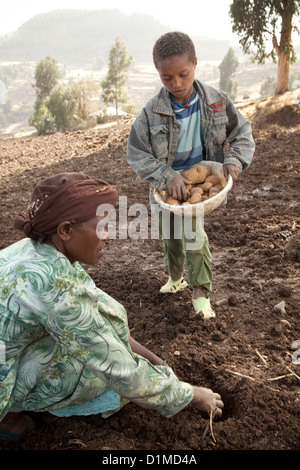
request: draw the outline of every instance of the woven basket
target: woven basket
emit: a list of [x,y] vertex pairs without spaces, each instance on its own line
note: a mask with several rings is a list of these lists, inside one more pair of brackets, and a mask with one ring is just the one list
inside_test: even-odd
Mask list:
[[231,175],[228,176],[228,180],[226,182],[223,172],[223,164],[218,162],[206,161],[202,161],[201,164],[209,165],[211,168],[212,174],[219,176],[221,180],[221,184],[225,187],[218,194],[211,198],[199,203],[188,205],[190,206],[180,206],[170,205],[165,202],[167,198],[167,192],[165,191],[154,190],[153,196],[156,202],[163,208],[177,215],[193,217],[197,215],[207,215],[215,210],[222,204],[231,188],[232,188],[233,182]]

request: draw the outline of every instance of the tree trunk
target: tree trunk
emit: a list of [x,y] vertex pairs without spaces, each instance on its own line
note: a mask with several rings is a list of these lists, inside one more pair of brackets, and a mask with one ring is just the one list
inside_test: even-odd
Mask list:
[[116,116],[117,122],[119,125],[119,105],[118,101],[119,93],[120,93],[118,84],[116,81],[115,86],[115,100]]
[[115,103],[116,109],[116,116],[117,122],[119,125],[119,107],[117,98]]
[[277,76],[275,88],[275,95],[278,95],[284,93],[288,91],[289,73],[289,54],[282,52],[281,51],[278,55],[278,61]]
[[278,12],[282,19],[282,23],[280,39],[280,44],[278,45],[275,35],[273,38],[273,45],[276,51],[278,57],[278,61],[277,78],[275,88],[275,95],[279,95],[288,91],[289,67],[291,57],[292,45],[291,39],[292,33],[292,26],[293,10],[292,6],[293,2],[292,0],[284,0],[282,5],[277,8],[279,8]]

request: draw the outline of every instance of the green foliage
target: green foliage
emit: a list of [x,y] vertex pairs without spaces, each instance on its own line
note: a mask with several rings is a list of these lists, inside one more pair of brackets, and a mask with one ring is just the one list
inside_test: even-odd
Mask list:
[[[236,32],[241,37],[240,42],[244,52],[253,56],[253,60],[264,63],[266,59],[271,58],[276,62],[278,53],[277,47],[288,55],[291,62],[295,61],[295,55],[291,40],[291,33],[293,29],[297,30],[296,26],[292,24],[293,17],[300,14],[300,9],[299,0],[234,0],[230,6],[230,15],[233,22],[233,32]],[[281,41],[277,40],[277,35],[280,35]]]
[[237,32],[241,38],[240,43],[245,53],[252,55],[253,60],[263,64],[265,60],[271,58],[275,63],[278,61],[277,81],[275,87],[275,96],[288,91],[289,65],[294,63],[296,59],[295,52],[292,43],[292,31],[298,29],[295,25],[295,17],[300,14],[300,0],[234,0],[230,6],[230,13],[233,23],[233,32]]
[[128,71],[133,59],[132,55],[129,55],[128,48],[120,37],[117,37],[111,48],[109,56],[109,66],[107,75],[104,81],[101,82],[102,90],[102,98],[105,104],[114,103],[116,108],[116,114],[118,117],[118,103],[125,103],[127,99],[127,95],[124,87],[127,81]]
[[47,108],[51,115],[54,119],[57,131],[65,132],[71,127],[75,120],[75,111],[77,103],[77,94],[75,89],[70,87],[65,87],[64,85],[60,85],[53,89],[47,101]]
[[45,57],[47,58],[41,60],[38,64],[35,71],[35,87],[38,97],[43,99],[50,95],[51,92],[55,87],[58,83],[60,76],[58,65],[55,59],[54,59],[49,56]]
[[275,95],[274,94],[275,86],[275,78],[273,77],[268,77],[267,80],[265,80],[261,86],[260,90],[260,94],[261,98],[264,98]]
[[123,111],[129,115],[136,116],[138,114],[138,110],[136,106],[132,104],[125,104],[123,107]]
[[12,99],[10,98],[6,98],[5,102],[2,106],[1,104],[0,108],[4,109],[3,110],[4,114],[7,114],[11,112],[13,105]]
[[289,90],[294,90],[300,88],[300,73],[294,72],[290,75],[289,80]]
[[47,57],[38,64],[35,72],[37,97],[34,108],[34,115],[29,119],[29,124],[35,127],[39,135],[52,133],[58,131],[64,132],[71,129],[77,119],[86,120],[94,109],[91,99],[99,93],[99,86],[93,82],[81,80],[75,83],[74,87],[68,87],[63,84],[58,84],[59,74],[57,63],[54,59]]
[[29,120],[29,124],[37,129],[38,135],[43,135],[55,132],[56,128],[55,119],[48,107],[48,100],[51,92],[57,84],[60,76],[56,60],[48,56],[39,62],[36,67],[35,74],[35,88],[37,95],[34,107],[34,114]]
[[35,74],[35,88],[37,93],[37,97],[34,108],[34,113],[28,123],[37,129],[38,135],[51,133],[57,131],[66,131],[72,124],[75,118],[74,114],[77,103],[78,96],[75,88],[66,87],[63,85],[58,85],[60,74],[56,60],[48,56],[37,64]]
[[29,125],[35,127],[38,135],[44,135],[52,133],[56,131],[55,121],[48,108],[46,103],[46,99],[38,98],[37,99],[34,106],[34,112],[33,116],[29,120]]
[[77,102],[76,110],[76,114],[80,119],[84,120],[88,119],[93,112],[96,111],[96,106],[92,102],[92,98],[98,95],[99,91],[99,86],[91,80],[80,80],[74,84],[74,88],[76,92]]
[[11,64],[9,65],[4,65],[6,66],[1,65],[0,68],[0,80],[4,82],[6,86],[8,85],[10,81],[16,79],[16,78],[18,75],[18,66],[15,64]]
[[77,103],[77,96],[75,88],[65,87],[64,85],[60,85],[52,90],[50,96],[45,99],[38,97],[35,103],[34,112],[33,116],[29,119],[29,124],[37,129],[38,135],[43,135],[59,131],[65,132],[67,130],[71,127],[75,120],[74,114]]
[[[0,67],[0,127],[5,127],[19,119],[20,114],[25,110],[26,111],[27,101],[24,100],[22,104],[18,102],[20,96],[15,91],[15,83],[19,84],[16,86],[21,86],[21,83],[28,82],[31,80],[32,72],[32,66],[24,63],[19,63],[17,64],[1,64]],[[18,118],[14,118],[16,114]]]
[[239,65],[239,62],[234,52],[233,48],[229,48],[228,52],[224,58],[219,66],[220,74],[220,89],[226,92],[230,96],[233,101],[236,96],[237,87],[238,83],[232,80],[232,77],[236,71]]

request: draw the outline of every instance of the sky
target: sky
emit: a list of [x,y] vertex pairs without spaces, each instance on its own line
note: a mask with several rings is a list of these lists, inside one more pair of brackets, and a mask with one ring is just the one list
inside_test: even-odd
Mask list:
[[230,41],[231,45],[238,45],[238,37],[232,33],[231,23],[228,12],[232,0],[186,0],[179,2],[168,0],[148,0],[144,1],[138,0],[86,0],[82,1],[74,0],[51,0],[51,2],[45,2],[34,0],[8,0],[3,2],[0,8],[0,36],[16,31],[22,24],[34,16],[38,14],[60,9],[73,9],[100,10],[108,8],[111,9],[116,8],[128,15],[135,13],[145,13],[150,15],[161,21],[165,25],[180,29],[190,35],[197,35]]

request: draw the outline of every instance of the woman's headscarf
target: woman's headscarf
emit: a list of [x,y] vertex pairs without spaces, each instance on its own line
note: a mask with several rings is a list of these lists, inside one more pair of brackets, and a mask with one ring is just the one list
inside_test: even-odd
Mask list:
[[23,230],[27,237],[43,242],[46,237],[55,233],[59,224],[65,221],[70,221],[76,223],[83,222],[96,216],[97,207],[102,204],[107,204],[116,205],[118,194],[116,190],[106,182],[101,180],[95,180],[86,175],[78,173],[62,173],[40,181],[35,187],[32,195],[30,207],[27,211],[27,216],[18,215],[15,221],[14,227],[19,230]]

